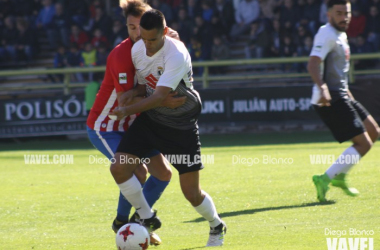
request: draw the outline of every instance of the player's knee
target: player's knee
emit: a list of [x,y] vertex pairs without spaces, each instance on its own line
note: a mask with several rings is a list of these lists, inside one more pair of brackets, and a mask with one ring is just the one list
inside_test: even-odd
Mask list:
[[124,166],[119,162],[115,162],[111,164],[110,171],[111,173],[114,177],[122,175],[125,170],[124,171]]
[[183,190],[183,193],[185,197],[192,205],[193,206],[199,206],[202,202],[203,198],[200,191],[198,190]]
[[170,181],[172,176],[172,172],[170,168],[166,168],[165,170],[160,172],[157,177],[156,175],[155,177],[161,181]]

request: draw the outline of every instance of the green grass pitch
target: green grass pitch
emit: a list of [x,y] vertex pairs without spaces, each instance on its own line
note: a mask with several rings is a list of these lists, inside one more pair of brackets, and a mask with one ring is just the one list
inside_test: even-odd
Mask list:
[[[362,193],[356,198],[346,196],[341,190],[332,187],[327,195],[329,202],[322,204],[317,202],[315,190],[311,180],[313,174],[323,173],[330,164],[311,164],[310,155],[338,155],[351,144],[345,143],[340,145],[332,140],[328,132],[304,132],[300,133],[281,133],[226,135],[201,135],[203,155],[213,155],[215,164],[209,164],[201,172],[201,185],[213,198],[219,213],[228,225],[225,245],[213,249],[236,250],[246,249],[311,250],[328,249],[326,239],[338,236],[326,235],[333,230],[348,233],[343,237],[350,238],[371,237],[374,241],[374,249],[380,249],[380,230],[379,145],[375,144],[372,149],[351,172],[348,181]],[[0,249],[8,250],[41,249],[97,249],[102,250],[115,249],[114,234],[110,227],[115,215],[118,195],[118,189],[109,172],[109,165],[89,164],[89,155],[104,157],[85,140],[73,141],[39,139],[43,141],[14,142],[0,143]],[[163,242],[161,246],[148,248],[168,250],[202,249],[208,238],[208,223],[201,218],[184,198],[179,187],[177,171],[173,168],[173,179],[159,201],[155,206],[163,223],[163,227],[157,231]],[[42,154],[51,156],[55,154],[73,154],[74,164],[41,164],[25,165],[24,154]],[[288,159],[288,163],[280,164],[276,163],[264,164],[264,157]],[[372,236],[349,235],[351,229],[372,232]],[[242,162],[243,158],[254,160],[252,164]]]

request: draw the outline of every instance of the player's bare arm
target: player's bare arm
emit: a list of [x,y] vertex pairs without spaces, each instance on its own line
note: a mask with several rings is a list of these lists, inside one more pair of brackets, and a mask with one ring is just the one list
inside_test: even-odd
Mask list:
[[320,75],[320,70],[321,60],[319,57],[315,56],[310,56],[309,59],[307,67],[309,73],[312,79],[317,85],[321,91],[321,97],[319,101],[317,102],[322,106],[330,106],[331,97],[326,83],[324,83]]
[[136,102],[137,101],[133,99],[136,97],[144,97],[146,93],[146,90],[145,85],[140,85],[139,83],[136,87],[130,90],[125,92],[121,92],[117,93],[117,97],[119,105],[120,106],[125,106],[130,105]]
[[110,111],[110,115],[116,115],[118,120],[119,120],[126,116],[134,114],[143,112],[160,106],[164,99],[168,96],[171,91],[171,88],[163,86],[157,86],[154,93],[150,96],[146,98],[145,98],[139,102],[126,107],[118,107],[111,112]]

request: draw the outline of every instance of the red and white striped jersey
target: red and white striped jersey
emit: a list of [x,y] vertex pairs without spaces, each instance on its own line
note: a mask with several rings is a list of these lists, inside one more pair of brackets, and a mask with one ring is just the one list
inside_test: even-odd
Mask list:
[[108,57],[105,75],[99,91],[98,91],[95,102],[91,110],[87,120],[87,126],[93,130],[106,132],[113,131],[126,131],[136,117],[136,115],[128,116],[119,121],[111,120],[108,116],[109,112],[118,106],[117,97],[117,93],[127,91],[133,88],[135,84],[135,68],[132,62],[131,51],[133,44],[132,40],[129,37],[113,49]]

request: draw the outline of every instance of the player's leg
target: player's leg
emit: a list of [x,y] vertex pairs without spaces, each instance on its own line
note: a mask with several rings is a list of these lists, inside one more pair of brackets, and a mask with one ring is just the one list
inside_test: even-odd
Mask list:
[[[87,128],[89,139],[94,146],[110,160],[113,159],[116,150],[121,140],[124,133],[122,132],[110,131],[112,132],[101,132],[97,131]],[[117,211],[117,215],[112,224],[112,228],[116,233],[119,228],[128,222],[129,217],[132,206],[124,197],[119,191],[119,197]],[[138,172],[139,179],[144,179],[144,182],[146,177],[146,173],[144,174],[142,170],[138,171],[135,171]]]
[[172,175],[172,172],[169,163],[162,154],[155,150],[147,155],[146,165],[150,174],[150,175],[145,184],[143,188],[143,194],[151,208],[160,197],[169,183]]
[[160,227],[161,223],[155,213],[150,207],[143,194],[140,183],[134,174],[135,170],[141,162],[141,159],[149,152],[154,149],[149,144],[149,136],[153,135],[147,126],[147,122],[141,114],[134,122],[124,135],[118,147],[117,152],[115,155],[115,161],[111,166],[110,170],[122,194],[132,205],[136,210],[136,211],[139,216],[140,223],[147,227],[148,230],[152,231]]
[[192,205],[199,214],[209,222],[210,229],[210,233],[208,241],[206,246],[218,246],[223,245],[224,239],[224,235],[226,232],[226,226],[219,216],[217,212],[216,208],[212,199],[205,191],[201,190],[199,179],[199,171],[194,171],[180,174],[180,183],[182,191],[185,197]]
[[372,142],[376,142],[378,139],[380,134],[380,130],[379,126],[372,116],[370,114],[363,122],[367,132],[370,137],[372,141]]

